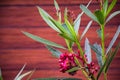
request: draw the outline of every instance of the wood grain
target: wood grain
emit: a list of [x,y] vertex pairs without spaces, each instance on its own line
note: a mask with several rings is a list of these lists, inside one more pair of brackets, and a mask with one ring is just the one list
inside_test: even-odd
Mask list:
[[[72,77],[81,78],[84,80],[86,80],[84,76],[79,71],[77,75],[75,76],[71,76],[66,73],[62,74],[64,73],[59,72],[59,70],[58,59],[54,58],[51,54],[45,47],[44,45],[32,40],[24,35],[23,35],[21,31],[26,31],[31,33],[42,37],[55,42],[61,44],[66,47],[65,42],[62,38],[58,36],[58,33],[51,29],[43,20],[39,14],[38,10],[37,10],[36,6],[39,6],[47,11],[52,17],[56,19],[55,10],[53,3],[53,0],[0,0],[0,67],[2,70],[2,72],[4,80],[13,80],[14,78],[25,63],[27,63],[27,65],[24,71],[25,72],[36,69],[36,70],[33,75],[32,78],[36,78],[41,77],[39,78],[48,77]],[[63,12],[64,12],[65,7],[69,7],[67,8],[71,10],[76,14],[76,17],[81,11],[79,7],[80,4],[84,4],[86,5],[89,0],[57,0],[60,5],[62,13]],[[117,15],[116,17],[109,22],[106,26],[105,31],[106,35],[105,42],[105,47],[107,48],[113,36],[117,29],[118,25],[120,25],[120,15]],[[120,78],[120,65],[118,64],[120,61],[120,51],[119,49],[118,53],[112,63],[109,70],[108,76],[108,80],[119,80]],[[100,43],[100,39],[97,35],[96,30],[100,27],[94,22],[93,21],[92,25],[89,30],[85,36],[87,37],[89,38],[91,44],[93,44],[96,40],[96,42]],[[82,20],[79,33],[80,35],[85,28],[87,24],[90,20],[91,19],[84,14],[82,17]],[[94,10],[99,8],[97,0],[93,0],[93,1],[89,7],[89,9],[93,11]],[[112,12],[116,10],[120,10],[120,0],[118,0],[117,4]],[[119,36],[113,47],[113,50],[117,44],[120,40],[120,36]],[[97,61],[94,53],[94,51],[92,55],[95,63],[97,63]],[[82,48],[84,48],[84,43],[85,37],[84,37],[82,41],[81,42]],[[65,49],[60,51],[65,52]],[[99,79],[103,80],[103,78]],[[26,80],[26,78],[23,79]]]

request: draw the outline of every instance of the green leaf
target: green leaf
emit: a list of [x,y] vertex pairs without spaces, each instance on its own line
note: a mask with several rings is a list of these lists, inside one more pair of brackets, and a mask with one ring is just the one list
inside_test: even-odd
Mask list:
[[96,10],[94,13],[98,20],[101,25],[104,24],[104,16],[102,12],[100,10]]
[[120,41],[117,46],[114,51],[114,53],[113,51],[110,57],[106,66],[105,72],[107,72],[108,69],[110,65],[118,51],[120,47]]
[[59,35],[66,39],[71,41],[74,42],[75,42],[75,39],[72,37],[73,36],[65,33],[60,33]]
[[70,31],[65,23],[61,25],[63,26],[63,27],[68,34],[70,34]]
[[107,15],[106,16],[108,5],[108,0],[104,0],[103,9],[104,16],[106,17]]
[[89,22],[82,34],[80,38],[80,41],[82,39],[90,27],[92,23],[92,20],[90,21]]
[[32,79],[35,80],[80,80],[82,79],[74,78],[40,78],[36,79]]
[[51,47],[52,46],[46,45],[46,47],[52,54],[54,56],[57,58],[59,58],[62,53],[61,51],[60,53],[60,51],[56,49]]
[[[80,19],[84,12],[82,11],[77,17],[74,22],[75,25],[76,23],[76,21],[77,23],[79,19]],[[90,0],[86,7],[87,8],[90,4],[92,1],[93,0]]]
[[65,33],[66,32],[62,25],[62,24],[51,18],[49,18],[54,25],[60,30],[60,33]]
[[89,43],[89,41],[86,37],[85,42],[85,54],[87,55],[86,59],[87,57],[87,62],[89,65],[92,61],[91,53],[91,49]]
[[98,36],[101,38],[101,29],[100,27],[97,31]]
[[117,1],[118,0],[112,0],[112,1],[109,7],[108,8],[106,16],[107,15],[111,12],[111,11],[115,5]]
[[102,58],[102,54],[101,50],[102,50],[101,46],[96,43],[92,45],[90,45],[92,49],[96,54],[96,55],[98,61],[98,63],[101,67],[103,65]]
[[60,9],[58,3],[57,4],[56,0],[54,0],[54,4],[57,11],[57,13]]
[[50,19],[53,19],[47,12],[38,6],[37,7],[41,16],[46,23],[53,29],[58,32],[60,32],[58,28],[52,23]]
[[[84,12],[82,11],[77,17],[74,22],[74,29],[76,33],[77,35],[79,30],[81,20],[81,16],[82,16]],[[87,8],[90,4],[92,0],[90,0],[86,7]]]
[[[69,37],[71,38],[69,39],[67,37],[66,41],[68,47],[69,46],[71,48],[73,44],[74,39],[72,39],[72,37],[68,36]],[[71,35],[69,30],[67,26],[65,25],[67,24],[62,24],[62,25],[68,34]],[[70,40],[71,39],[73,40]]]
[[109,21],[115,16],[119,14],[120,14],[120,11],[116,11],[114,12],[106,19],[106,23]]
[[0,80],[3,80],[2,75],[1,68],[0,71]]
[[119,25],[117,30],[115,34],[108,47],[106,50],[106,55],[112,47],[118,37],[120,33],[120,25]]
[[80,5],[80,7],[82,10],[82,12],[83,10],[85,14],[98,23],[99,23],[99,22],[96,16],[87,8],[83,5]]
[[97,75],[96,80],[98,80],[105,67],[107,62],[107,58],[104,63],[101,67]]
[[22,33],[29,37],[30,38],[38,42],[48,45],[59,48],[66,49],[66,48],[60,45],[55,43],[42,38],[32,34],[27,32],[22,31]]
[[79,67],[74,67],[70,69],[65,72],[69,72],[68,73],[76,71],[80,69]]
[[54,4],[57,12],[57,16],[59,17],[59,22],[61,22],[61,14],[59,6],[57,2],[55,1],[57,0],[54,0]]
[[74,24],[74,29],[76,33],[77,35],[79,30],[81,20],[81,16]]
[[75,39],[73,40],[75,40],[77,36],[76,35],[75,31],[73,27],[67,19],[65,19],[65,23],[70,32],[72,36],[71,37]]
[[67,12],[68,12],[67,8],[65,8],[64,13],[64,20],[67,19]]

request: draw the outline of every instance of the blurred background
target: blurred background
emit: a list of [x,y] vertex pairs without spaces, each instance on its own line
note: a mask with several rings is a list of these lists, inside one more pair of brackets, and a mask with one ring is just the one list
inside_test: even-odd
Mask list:
[[[0,66],[4,80],[13,80],[24,64],[26,63],[27,65],[24,70],[24,72],[36,69],[37,70],[33,73],[32,78],[54,77],[72,77],[81,78],[85,80],[84,76],[79,71],[77,75],[75,76],[71,76],[66,73],[63,73],[59,72],[59,70],[58,59],[54,58],[51,54],[44,46],[44,45],[32,40],[24,35],[23,35],[21,31],[26,31],[31,33],[42,37],[55,42],[61,44],[65,46],[65,44],[64,40],[60,37],[59,37],[57,33],[48,26],[43,20],[39,14],[38,10],[37,10],[36,6],[39,6],[44,9],[52,16],[56,19],[56,17],[54,5],[54,1],[52,0],[0,0]],[[88,5],[86,4],[90,1],[88,0],[57,0],[57,1],[60,6],[62,12],[64,12],[65,7],[74,12],[76,16],[81,12],[80,8],[80,4]],[[120,15],[116,15],[106,26],[106,30],[105,28],[106,36],[105,41],[106,47],[107,47],[109,43],[117,29],[118,25],[120,25]],[[120,49],[119,51],[112,63],[109,70],[108,76],[109,80],[119,80],[120,78],[120,64],[119,66],[120,60]],[[97,35],[96,30],[100,27],[94,22],[93,21],[92,25],[89,30],[85,36],[89,38],[91,44],[95,43],[95,41],[99,43],[100,43],[100,39]],[[84,29],[89,21],[91,19],[84,14],[82,17],[82,20],[79,33],[81,34]],[[93,0],[89,8],[92,11],[96,9],[99,9],[99,3],[95,0]],[[120,0],[118,0],[118,1],[113,11],[120,10]],[[119,36],[114,46],[112,47],[114,48],[120,40],[120,36]],[[96,63],[96,58],[94,52],[93,55],[93,59]],[[84,38],[81,43],[83,47],[84,43]],[[61,50],[64,52],[66,51]]]

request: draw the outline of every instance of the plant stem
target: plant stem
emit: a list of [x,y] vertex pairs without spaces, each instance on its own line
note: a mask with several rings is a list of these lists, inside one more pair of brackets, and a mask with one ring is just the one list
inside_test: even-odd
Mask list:
[[68,50],[69,52],[73,52],[72,48],[70,47],[69,42],[66,38],[65,40],[66,44],[67,44]]
[[107,80],[107,75],[104,70],[104,80]]
[[102,59],[104,63],[105,60],[105,49],[104,36],[104,25],[101,25],[101,38],[102,50]]
[[[102,59],[103,63],[104,63],[106,59],[105,56],[105,42],[104,44],[105,40],[105,35],[104,37],[105,33],[104,35],[104,29],[105,25],[103,25],[105,24],[101,25],[101,38],[102,50]],[[104,80],[107,80],[107,75],[105,71],[105,67],[106,67],[105,65],[103,73],[104,75]]]
[[79,42],[78,40],[76,43],[78,47],[78,48],[80,51],[80,55],[83,56],[83,51]]
[[75,56],[75,60],[78,65],[80,68],[81,71],[82,69],[82,72],[85,76],[87,79],[88,80],[92,80],[88,75],[86,71],[84,71],[86,70],[82,68],[82,66],[76,57]]

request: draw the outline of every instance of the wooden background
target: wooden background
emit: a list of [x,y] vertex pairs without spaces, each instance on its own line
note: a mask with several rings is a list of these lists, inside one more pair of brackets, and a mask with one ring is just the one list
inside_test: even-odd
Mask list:
[[[59,72],[58,59],[52,57],[50,53],[44,46],[44,45],[34,41],[22,34],[21,31],[26,31],[37,35],[42,37],[56,42],[65,46],[65,43],[63,39],[59,37],[58,36],[56,32],[48,27],[48,26],[43,20],[39,14],[38,10],[37,10],[36,6],[39,6],[46,10],[51,16],[55,17],[55,13],[53,4],[53,0],[0,0],[0,67],[1,67],[4,80],[13,80],[16,75],[25,63],[27,63],[27,65],[24,71],[24,72],[32,70],[36,68],[36,70],[33,75],[32,78],[36,78],[41,77],[39,78],[46,77],[79,77],[85,80],[84,76],[79,72],[76,76],[69,76],[68,74]],[[73,10],[76,15],[77,16],[81,11],[79,7],[80,4],[84,4],[86,5],[89,0],[57,0],[62,10],[63,11],[65,7],[68,7],[68,9]],[[119,80],[120,78],[120,49],[119,51],[111,65],[110,68],[108,76],[109,80]],[[120,23],[120,15],[118,15],[107,24],[106,29],[106,35],[107,33],[106,40],[106,47],[107,47],[117,28]],[[94,22],[86,35],[89,39],[91,43],[94,43],[94,41],[100,42],[99,38],[97,37],[96,30],[100,27]],[[82,32],[89,21],[91,19],[84,15],[83,15],[80,29],[80,33]],[[90,10],[94,10],[98,8],[99,8],[97,0],[93,0],[93,1],[89,7]],[[117,4],[114,9],[113,11],[118,10],[120,10],[120,0],[118,0]],[[120,41],[120,35],[114,46]],[[82,42],[81,43],[83,47],[84,42],[84,38]],[[95,60],[95,57],[93,52],[93,60]]]

